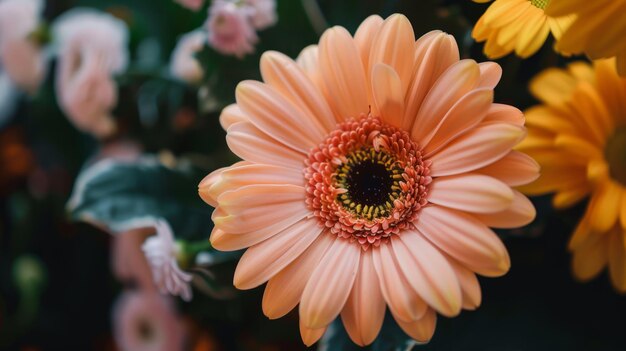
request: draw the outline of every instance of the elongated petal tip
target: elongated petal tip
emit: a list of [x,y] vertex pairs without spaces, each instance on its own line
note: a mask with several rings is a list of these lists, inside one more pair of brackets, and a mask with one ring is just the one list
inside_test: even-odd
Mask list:
[[210,188],[220,180],[223,169],[219,169],[211,173],[204,178],[198,185],[198,193],[202,200],[214,208],[218,205],[217,201],[217,197],[211,194]]
[[324,334],[327,328],[328,327],[324,327],[316,329],[307,328],[301,321],[300,324],[300,331],[302,340],[305,345],[309,347],[316,343]]

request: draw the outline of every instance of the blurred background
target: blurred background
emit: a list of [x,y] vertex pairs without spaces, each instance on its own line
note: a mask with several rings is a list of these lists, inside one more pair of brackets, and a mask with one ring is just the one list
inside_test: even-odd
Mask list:
[[[261,312],[262,288],[237,292],[230,288],[235,261],[203,246],[211,232],[210,210],[197,195],[197,183],[210,171],[237,161],[228,149],[218,119],[221,108],[233,102],[235,85],[243,79],[260,79],[259,58],[265,50],[277,50],[295,58],[301,49],[317,42],[323,29],[338,24],[352,31],[370,14],[404,13],[410,19],[418,36],[436,28],[455,35],[463,57],[485,62],[481,45],[474,42],[469,33],[486,6],[467,0],[277,0],[277,21],[259,30],[254,52],[237,56],[203,45],[195,54],[201,64],[201,78],[190,78],[171,69],[174,51],[182,35],[207,25],[207,3],[196,11],[171,0],[47,0],[35,38],[43,44],[50,42],[54,21],[77,6],[95,9],[119,19],[128,29],[128,63],[123,70],[111,72],[119,93],[111,112],[117,127],[113,133],[96,133],[71,117],[73,109],[58,96],[59,55],[49,51],[42,85],[30,92],[0,83],[0,285],[0,350],[132,350],[134,346],[120,345],[121,305],[130,304],[129,292],[142,283],[129,278],[114,265],[119,246],[113,238],[128,229],[128,220],[148,215],[167,218],[177,239],[189,244],[188,266],[196,269],[193,300],[169,299],[164,308],[177,317],[172,322],[184,340],[184,350],[304,350],[298,331],[297,312],[270,322]],[[613,290],[606,275],[582,285],[572,277],[566,243],[584,208],[584,204],[567,211],[554,212],[545,198],[535,198],[539,216],[533,224],[518,230],[500,232],[511,254],[512,269],[505,277],[494,279],[480,278],[484,300],[478,311],[464,312],[455,319],[440,317],[435,335],[428,345],[414,346],[414,350],[478,350],[482,351],[565,350],[626,350],[626,299]],[[496,91],[496,101],[523,109],[536,103],[527,91],[528,81],[546,66],[563,66],[567,61],[555,53],[550,42],[527,61],[511,55],[499,60],[505,73]],[[408,338],[393,325],[388,325],[371,350],[409,350]],[[355,350],[338,323],[313,350]],[[120,165],[94,175],[91,165],[107,157],[114,160],[131,158],[134,166]],[[139,329],[145,337],[156,331]]]

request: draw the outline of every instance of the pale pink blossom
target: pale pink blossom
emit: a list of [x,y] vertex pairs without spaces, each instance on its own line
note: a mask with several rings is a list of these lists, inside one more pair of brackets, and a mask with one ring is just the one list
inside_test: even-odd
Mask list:
[[75,9],[61,16],[54,25],[53,29],[59,60],[56,87],[59,104],[70,120],[77,128],[101,138],[111,135],[117,129],[111,111],[117,104],[117,89],[112,75],[125,71],[128,61],[128,51],[127,47],[128,37],[127,28],[123,22],[107,14],[91,10]]
[[172,75],[186,82],[195,83],[201,81],[204,75],[204,71],[201,65],[194,56],[197,52],[201,51],[207,41],[207,36],[205,31],[201,30],[196,30],[182,36],[178,42],[176,47],[173,52],[170,64],[170,70]]
[[193,11],[197,11],[200,10],[204,3],[204,0],[175,0],[175,2],[188,9]]
[[171,227],[165,220],[160,219],[155,221],[156,235],[147,238],[142,247],[144,253],[152,269],[153,278],[162,293],[169,293],[173,295],[179,295],[184,301],[190,301],[192,297],[192,293],[190,283],[192,279],[192,275],[183,271],[179,266],[176,258],[179,248],[175,241]]
[[141,291],[128,291],[121,295],[114,307],[113,314],[115,339],[121,351],[179,351],[183,349],[184,337],[184,329],[171,300],[161,296],[157,293]]
[[250,11],[249,14],[251,22],[255,28],[260,30],[271,26],[275,24],[277,20],[276,5],[276,0],[243,0],[243,5],[249,7]]
[[42,0],[5,0],[0,2],[0,60],[2,68],[17,87],[32,93],[37,89],[45,77],[46,59],[40,46],[29,37],[31,33],[35,31],[39,25],[43,4]]
[[[151,268],[142,251],[141,247],[146,238],[154,233],[154,229],[148,225],[146,226],[138,225],[140,226],[132,226],[125,230],[116,233],[112,231],[113,237],[113,244],[111,252],[111,266],[114,276],[119,280],[123,282],[132,282],[138,287],[143,290],[157,292],[157,288],[153,280]],[[100,221],[95,221],[88,218],[87,222],[106,231],[110,231],[110,228]]]
[[227,1],[216,1],[211,7],[209,13],[209,18],[207,24],[209,45],[222,54],[230,55],[234,55],[240,58],[254,51],[254,46],[258,40],[255,30],[249,20],[249,9]]
[[110,73],[119,73],[127,67],[128,61],[128,29],[124,22],[106,13],[90,9],[77,8],[67,12],[59,17],[55,22],[52,30],[58,52],[61,56],[64,52],[78,50],[81,54],[94,53],[101,57],[104,66]]

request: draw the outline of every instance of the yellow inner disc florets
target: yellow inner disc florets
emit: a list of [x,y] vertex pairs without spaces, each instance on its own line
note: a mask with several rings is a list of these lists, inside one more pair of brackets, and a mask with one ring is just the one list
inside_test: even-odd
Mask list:
[[324,141],[310,151],[304,162],[303,174],[305,179],[306,198],[305,202],[310,211],[329,232],[359,245],[365,250],[372,246],[378,246],[389,241],[391,236],[413,227],[418,218],[421,208],[427,205],[429,186],[432,181],[430,174],[431,161],[423,159],[419,145],[412,140],[408,132],[384,123],[379,117],[363,114],[357,119],[352,119],[339,124]]
[[401,188],[398,182],[402,180],[403,169],[399,167],[394,157],[383,151],[377,151],[372,147],[359,149],[346,155],[343,163],[338,167],[335,179],[337,189],[341,189],[337,199],[345,209],[351,212],[357,217],[371,220],[376,218],[388,216],[393,208],[394,201],[400,197]]
[[550,0],[530,0],[531,4],[536,7],[543,10],[544,9],[546,8],[549,3]]

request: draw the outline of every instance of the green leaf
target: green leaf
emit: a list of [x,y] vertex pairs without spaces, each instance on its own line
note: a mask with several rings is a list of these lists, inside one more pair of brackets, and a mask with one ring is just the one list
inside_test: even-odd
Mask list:
[[188,240],[208,239],[212,224],[210,218],[211,208],[202,202],[197,194],[197,185],[204,173],[195,168],[188,162],[180,162],[174,167],[166,167],[156,156],[144,155],[133,161],[125,161],[113,159],[104,159],[85,168],[79,175],[76,181],[72,195],[67,204],[67,209],[72,219],[78,221],[86,221],[113,233],[117,233],[130,229],[150,225],[156,218],[163,218],[171,225],[176,238]]

